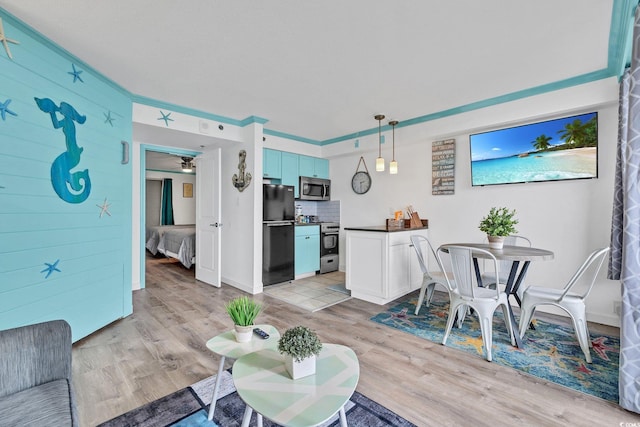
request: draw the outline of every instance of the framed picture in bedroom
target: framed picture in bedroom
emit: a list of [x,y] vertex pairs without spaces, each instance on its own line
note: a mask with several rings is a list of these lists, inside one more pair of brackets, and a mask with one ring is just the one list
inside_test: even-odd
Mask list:
[[193,196],[193,184],[191,183],[183,183],[183,198],[192,198]]

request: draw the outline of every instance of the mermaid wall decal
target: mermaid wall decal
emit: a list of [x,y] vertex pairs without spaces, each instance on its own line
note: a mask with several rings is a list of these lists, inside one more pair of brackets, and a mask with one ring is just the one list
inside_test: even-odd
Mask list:
[[[51,180],[54,190],[61,199],[69,203],[82,203],[88,198],[91,188],[91,183],[88,169],[81,171],[71,172],[79,163],[83,149],[77,145],[75,123],[82,124],[86,122],[86,116],[80,115],[73,106],[65,102],[61,102],[59,107],[49,98],[42,99],[34,98],[40,110],[50,114],[54,129],[62,129],[65,136],[66,150],[55,159],[51,167]],[[62,119],[57,118],[59,113]]]

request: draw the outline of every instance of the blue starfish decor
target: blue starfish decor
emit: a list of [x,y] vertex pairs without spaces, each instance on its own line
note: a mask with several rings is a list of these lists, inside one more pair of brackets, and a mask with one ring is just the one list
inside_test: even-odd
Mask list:
[[73,76],[73,83],[74,83],[78,80],[83,83],[84,83],[80,75],[83,71],[81,70],[77,70],[74,63],[72,66],[73,71],[67,73]]
[[43,273],[47,272],[46,273],[45,279],[49,278],[49,277],[54,271],[61,272],[61,270],[57,268],[57,266],[60,260],[59,259],[52,263],[44,263],[47,267],[40,272]]
[[113,120],[114,122],[115,118],[111,117],[111,113],[110,110],[107,114],[103,113],[105,117],[105,119],[104,123],[107,123],[113,127]]
[[174,121],[174,120],[170,118],[170,116],[171,112],[170,112],[165,115],[164,112],[160,111],[162,117],[156,119],[159,120],[164,120],[167,127],[169,126],[168,122],[170,121]]
[[17,114],[9,109],[8,106],[11,102],[12,101],[11,99],[7,99],[4,103],[0,103],[0,116],[4,122],[5,120],[6,122],[6,114],[10,114],[14,116],[17,116]]

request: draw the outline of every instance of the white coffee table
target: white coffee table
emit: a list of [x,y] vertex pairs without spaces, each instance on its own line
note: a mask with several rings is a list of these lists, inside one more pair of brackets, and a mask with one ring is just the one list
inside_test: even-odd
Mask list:
[[213,352],[221,356],[212,399],[208,416],[208,420],[212,420],[215,410],[225,360],[227,357],[235,359],[250,353],[265,349],[269,349],[276,350],[278,341],[280,337],[279,332],[271,325],[262,324],[254,326],[261,329],[269,334],[269,338],[265,340],[254,334],[250,342],[244,343],[236,342],[234,330],[230,330],[210,339],[206,344],[207,348]]
[[347,426],[344,406],[354,392],[359,379],[359,363],[354,351],[345,346],[334,344],[323,344],[323,349],[317,359],[316,374],[295,380],[291,379],[285,368],[283,357],[275,350],[263,350],[242,356],[233,364],[232,375],[238,394],[247,405],[242,422],[242,427],[248,427],[254,409],[258,414],[258,425],[261,425],[261,415],[283,426],[296,427],[315,426],[326,421],[339,412],[341,426]]

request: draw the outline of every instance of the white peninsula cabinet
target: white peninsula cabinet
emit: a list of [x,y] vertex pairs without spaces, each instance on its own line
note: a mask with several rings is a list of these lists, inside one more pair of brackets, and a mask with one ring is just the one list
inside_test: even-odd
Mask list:
[[[378,304],[385,304],[420,288],[423,276],[414,250],[410,240],[411,235],[422,235],[426,237],[428,232],[427,228],[409,228],[394,230],[373,226],[375,227],[346,227],[346,288],[350,290],[352,297]],[[422,253],[428,253],[425,246]]]

